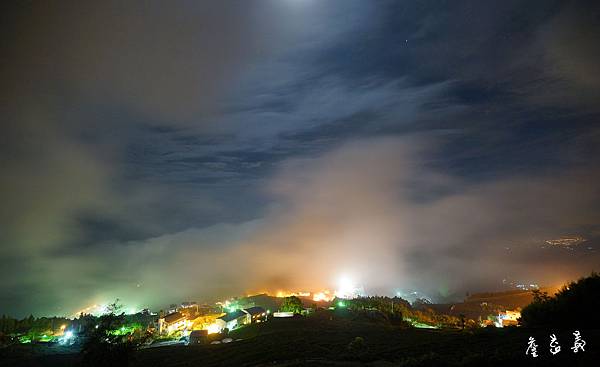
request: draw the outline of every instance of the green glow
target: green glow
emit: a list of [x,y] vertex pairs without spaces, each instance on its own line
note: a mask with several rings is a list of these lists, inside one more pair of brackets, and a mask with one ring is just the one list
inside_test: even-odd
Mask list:
[[235,302],[229,302],[226,304],[226,308],[227,312],[234,312],[239,309],[241,309],[240,305]]
[[345,308],[346,306],[344,302],[343,301],[339,301],[337,304],[337,306],[341,308]]
[[133,334],[136,330],[141,330],[142,328],[141,324],[137,323],[134,323],[130,324],[124,325],[118,329],[115,330],[111,330],[109,333],[112,335],[119,335],[121,336]]
[[430,329],[438,329],[438,327],[422,323],[416,322],[412,324],[414,325],[413,326],[417,328]]
[[25,344],[30,343],[31,343],[35,340],[39,341],[40,342],[50,342],[56,340],[57,338],[51,335],[44,334],[42,335],[38,335],[35,333],[31,333],[31,332],[26,335],[25,335],[18,337],[19,343]]
[[427,329],[439,329],[439,327],[412,320],[413,319],[408,318],[404,318],[404,320],[409,322],[412,326],[416,328]]
[[45,335],[45,334],[41,336],[39,340],[42,342],[50,342],[54,340],[55,338],[56,337]]

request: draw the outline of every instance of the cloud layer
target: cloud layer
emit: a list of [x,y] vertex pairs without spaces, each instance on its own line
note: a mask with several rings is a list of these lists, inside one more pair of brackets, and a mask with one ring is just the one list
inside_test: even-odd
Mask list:
[[[65,305],[72,301],[68,289],[77,288],[84,299],[106,299],[121,294],[127,304],[149,304],[160,307],[158,299],[219,298],[254,290],[307,289],[336,288],[341,277],[348,277],[372,294],[392,293],[399,289],[417,289],[441,301],[466,289],[498,288],[502,279],[543,279],[545,284],[554,285],[593,268],[598,256],[592,253],[543,248],[544,240],[574,234],[579,228],[597,228],[599,190],[588,181],[595,178],[581,171],[564,172],[560,177],[546,176],[513,177],[498,181],[464,185],[461,179],[433,170],[428,163],[435,145],[431,140],[421,137],[367,139],[348,142],[318,158],[296,158],[283,162],[279,171],[268,183],[268,192],[273,204],[262,218],[238,224],[218,224],[202,229],[193,229],[140,241],[107,244],[103,249],[89,248],[50,266],[56,266],[51,282],[64,282],[70,286],[58,293]],[[86,275],[71,279],[71,271]],[[97,271],[79,269],[84,263]]]
[[[272,287],[331,288],[342,274],[352,278],[373,293],[388,293],[400,288],[417,288],[437,298],[458,297],[468,290],[494,288],[504,277],[550,284],[589,272],[598,259],[598,186],[600,147],[597,68],[599,52],[593,4],[504,2],[491,4],[472,2],[442,4],[438,2],[264,1],[241,5],[236,2],[176,2],[167,7],[160,2],[83,4],[79,2],[8,4],[2,14],[0,117],[2,121],[0,140],[0,311],[19,316],[33,313],[66,313],[91,303],[129,297],[128,303],[157,307],[186,298],[201,300]],[[542,247],[545,239],[576,235],[588,239],[577,251]]]

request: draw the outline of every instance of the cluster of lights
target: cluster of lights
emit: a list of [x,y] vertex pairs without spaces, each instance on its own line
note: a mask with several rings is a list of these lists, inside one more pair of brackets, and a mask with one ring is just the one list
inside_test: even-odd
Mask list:
[[281,291],[281,290],[277,292],[276,297],[280,298],[291,297],[289,296],[306,297],[310,297],[311,293],[309,292],[297,292]]
[[350,279],[346,277],[341,277],[338,290],[335,291],[335,297],[345,299],[354,298],[363,294],[362,288],[356,286]]
[[[329,302],[335,298],[334,292],[328,290],[324,290],[317,292],[297,291],[299,292],[287,291],[282,291],[280,290],[274,295],[279,298],[283,298],[293,296],[307,298],[311,298],[313,301],[318,302],[322,301]],[[268,293],[269,292],[263,292]]]
[[[354,285],[354,284],[348,277],[342,277],[339,281],[338,289],[331,291],[326,289],[316,292],[300,291],[278,290],[274,295],[275,297],[282,298],[293,296],[309,298],[316,302],[330,302],[337,298],[350,299],[364,294],[363,289]],[[272,293],[265,291],[260,292],[260,294],[272,294]],[[224,303],[227,304],[228,300]]]
[[312,301],[318,302],[322,301],[327,302],[332,301],[334,297],[329,290],[325,290],[317,293],[314,293],[312,299],[314,300]]
[[73,331],[69,330],[68,330],[64,332],[63,336],[59,339],[59,343],[64,345],[68,344],[72,344],[75,338]]
[[[322,302],[320,301],[328,302],[332,301],[336,297],[336,293],[340,293],[337,291],[323,290],[318,292],[298,291],[292,291],[280,290],[273,294],[267,291],[263,291],[256,293],[248,293],[248,296],[251,296],[255,294],[265,294],[274,296],[278,298],[282,298],[294,296],[299,297],[305,298],[309,298],[316,302]],[[228,301],[223,302],[219,302],[218,304],[227,307],[225,305]]]

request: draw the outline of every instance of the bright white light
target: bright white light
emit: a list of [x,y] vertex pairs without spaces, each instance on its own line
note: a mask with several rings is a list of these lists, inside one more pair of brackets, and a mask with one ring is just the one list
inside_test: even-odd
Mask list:
[[348,298],[352,296],[354,291],[356,288],[353,284],[352,280],[348,277],[346,276],[342,276],[341,278],[340,276],[338,288],[335,292],[335,296],[339,298]]
[[71,331],[66,331],[64,335],[65,338],[68,339],[72,338],[73,336],[73,332]]
[[346,276],[341,276],[338,281],[338,289],[335,290],[334,295],[335,297],[340,298],[347,299],[351,299],[365,294],[364,290],[361,286],[357,286],[350,277]]
[[221,331],[220,326],[217,324],[212,324],[207,327],[208,334],[210,334],[217,333]]
[[353,288],[353,283],[351,279],[350,278],[343,276],[345,277],[341,277],[339,285],[340,286],[340,290],[349,290]]

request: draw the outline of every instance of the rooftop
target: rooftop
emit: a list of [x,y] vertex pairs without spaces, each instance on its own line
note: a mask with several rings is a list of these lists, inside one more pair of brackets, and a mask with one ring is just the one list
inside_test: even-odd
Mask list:
[[165,322],[169,323],[173,323],[179,321],[186,318],[186,317],[179,312],[174,312],[164,317]]
[[228,313],[225,315],[218,318],[221,319],[227,322],[234,320],[238,318],[246,315],[246,313],[241,310],[236,310],[236,311]]
[[251,307],[244,310],[245,311],[251,315],[255,315],[263,313],[267,311],[265,309],[261,307],[255,306],[256,307]]

